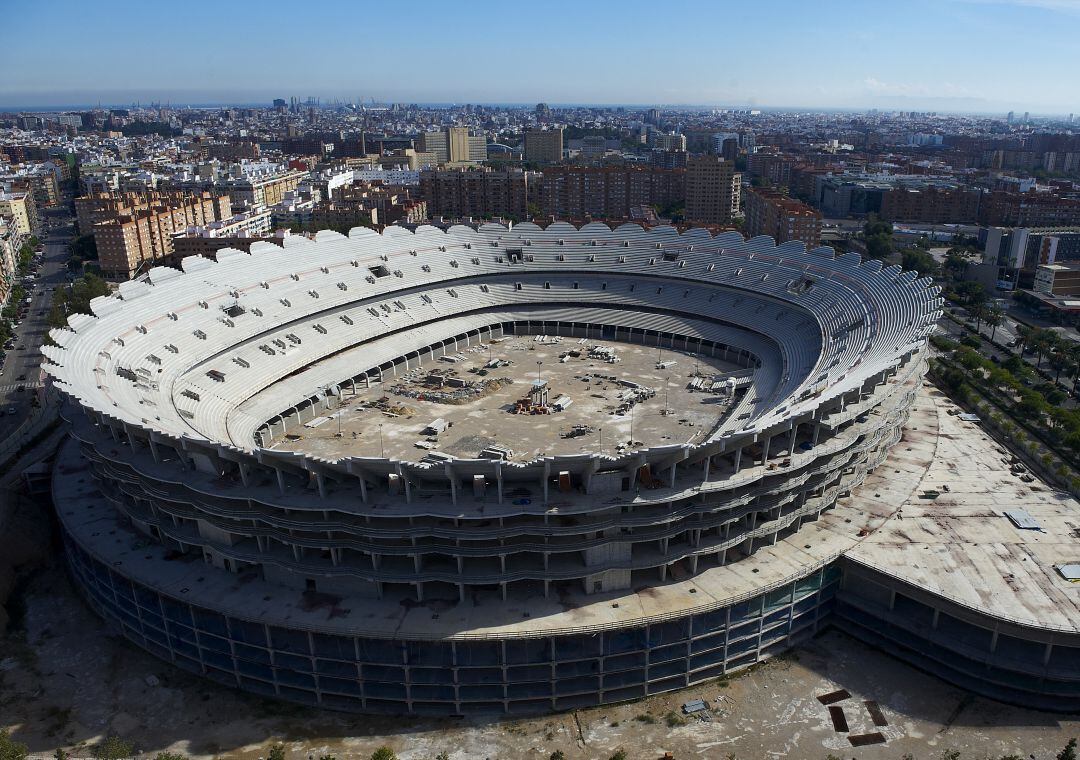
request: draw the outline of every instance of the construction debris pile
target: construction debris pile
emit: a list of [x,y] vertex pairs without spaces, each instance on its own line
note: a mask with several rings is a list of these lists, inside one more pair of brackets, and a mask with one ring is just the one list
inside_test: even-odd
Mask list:
[[362,401],[355,407],[355,411],[368,410],[375,410],[392,417],[411,417],[414,413],[413,409],[405,405],[392,403],[389,396],[383,396],[377,399],[369,401]]
[[509,377],[487,378],[478,381],[462,379],[456,376],[456,369],[441,369],[422,374],[418,372],[406,375],[390,389],[393,394],[423,401],[453,405],[465,404],[493,393],[505,386],[514,383]]

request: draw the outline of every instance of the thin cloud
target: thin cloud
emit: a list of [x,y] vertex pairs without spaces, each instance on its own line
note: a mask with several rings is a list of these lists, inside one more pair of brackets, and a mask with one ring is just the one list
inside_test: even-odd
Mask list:
[[955,0],[953,1],[971,4],[1000,5],[1007,5],[1034,8],[1072,14],[1080,15],[1080,0]]

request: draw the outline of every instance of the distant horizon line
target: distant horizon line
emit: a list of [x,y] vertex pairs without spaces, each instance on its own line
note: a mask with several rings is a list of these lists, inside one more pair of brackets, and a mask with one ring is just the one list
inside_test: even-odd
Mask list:
[[[794,106],[731,104],[651,103],[593,103],[583,102],[547,102],[550,108],[592,108],[645,110],[654,108],[690,111],[715,110],[744,111],[862,113],[877,111],[885,113],[914,111],[961,116],[995,116],[1009,114],[1009,110],[956,110],[948,108],[913,106]],[[209,109],[230,107],[259,108],[271,108],[273,99],[249,101],[145,101],[141,100],[105,103],[76,103],[39,105],[9,104],[0,101],[0,113],[51,113],[100,109],[139,108]],[[465,105],[508,108],[533,108],[543,101],[437,101],[397,100],[371,103],[342,101],[337,105],[351,105],[365,107],[401,104],[432,108],[451,108]],[[1032,111],[1028,108],[1024,113],[1041,118],[1068,117],[1075,112]],[[334,98],[319,99],[328,101],[313,106],[304,101],[297,103],[302,107],[333,108]]]

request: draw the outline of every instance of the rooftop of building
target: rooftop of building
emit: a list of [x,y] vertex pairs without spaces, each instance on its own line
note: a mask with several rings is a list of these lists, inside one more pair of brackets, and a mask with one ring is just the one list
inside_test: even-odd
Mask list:
[[[1080,505],[1074,498],[1033,477],[1008,451],[981,428],[982,423],[963,419],[957,406],[935,388],[925,387],[902,439],[856,498],[864,498],[897,468],[903,476],[902,464],[933,446],[918,483],[891,518],[846,553],[848,558],[986,615],[1006,621],[1071,632],[1080,631],[1080,585],[1065,580],[1055,566],[1078,560],[1075,532],[1080,522]],[[1036,527],[1020,528],[1005,512],[1027,512]]]

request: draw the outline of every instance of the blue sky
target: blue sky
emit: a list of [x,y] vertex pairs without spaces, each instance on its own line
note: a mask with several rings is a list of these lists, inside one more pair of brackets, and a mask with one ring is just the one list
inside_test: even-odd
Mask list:
[[1080,113],[1080,0],[786,0],[599,2],[587,0],[520,3],[471,0],[347,2],[156,0],[40,0],[7,5],[0,54],[0,107],[148,101],[197,102],[257,102],[291,95],[427,102],[632,103],[907,109],[986,112]]

